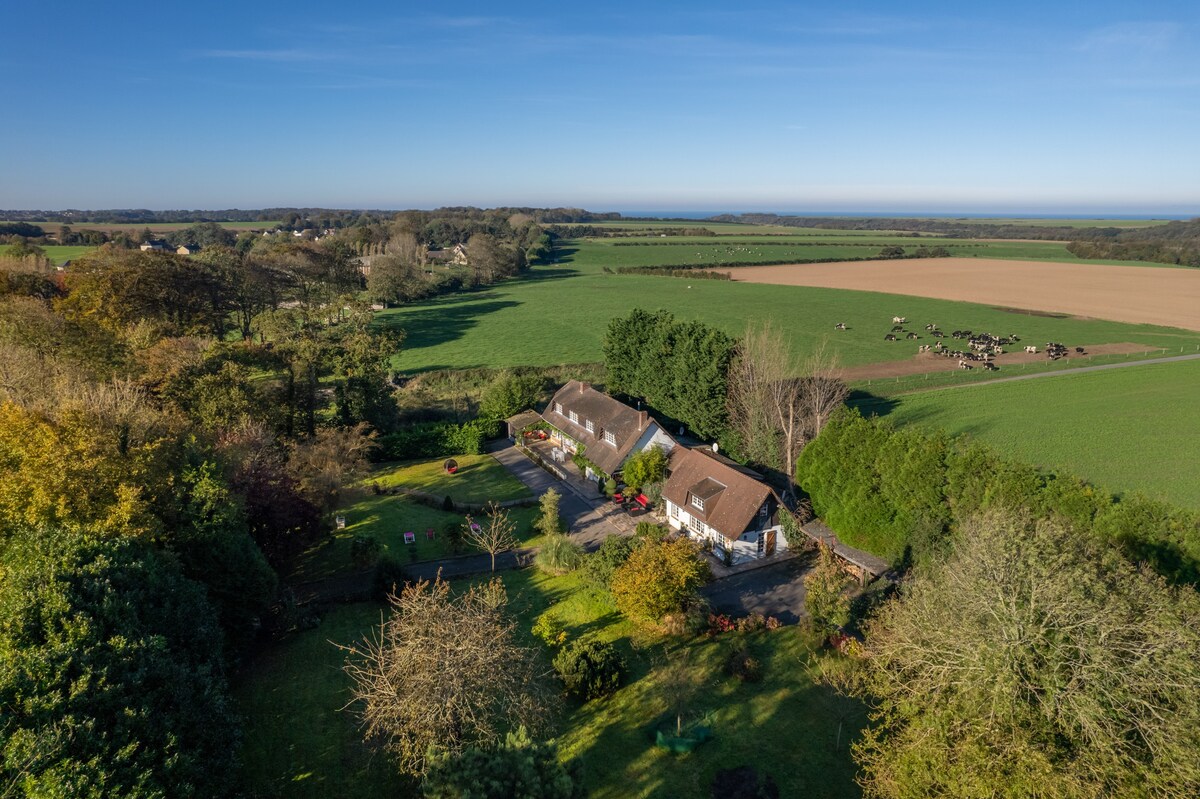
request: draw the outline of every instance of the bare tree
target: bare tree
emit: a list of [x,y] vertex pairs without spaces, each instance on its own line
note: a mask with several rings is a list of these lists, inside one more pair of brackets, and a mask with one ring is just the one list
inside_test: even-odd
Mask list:
[[490,746],[501,740],[505,731],[524,725],[534,735],[545,725],[549,706],[535,652],[515,644],[515,623],[507,613],[504,586],[497,578],[455,596],[441,579],[406,586],[400,595],[388,597],[392,609],[369,639],[340,648],[348,654],[345,670],[353,682],[351,706],[356,706],[368,739],[378,741],[397,758],[403,771],[421,776],[426,770],[430,750],[455,756],[467,745]]
[[759,326],[751,326],[742,339],[729,375],[728,407],[730,420],[746,455],[756,462],[778,469],[790,479],[796,458],[804,442],[805,421],[803,416],[799,381],[793,377],[791,350],[780,331],[768,321]]
[[495,571],[496,554],[515,548],[517,541],[515,534],[516,524],[510,520],[508,512],[492,501],[487,507],[487,520],[483,523],[476,523],[469,514],[463,526],[464,538],[491,556],[491,571]]
[[799,397],[806,421],[805,433],[810,441],[818,435],[833,412],[844,403],[850,391],[843,378],[836,354],[828,350],[828,341],[823,338],[821,343],[805,362],[799,388]]
[[365,421],[351,427],[322,428],[311,438],[296,442],[292,445],[288,462],[288,470],[298,482],[301,493],[324,512],[331,512],[338,504],[345,486],[362,474],[366,466],[366,456],[374,444],[374,435]]
[[818,434],[834,410],[844,402],[849,390],[840,378],[835,356],[828,352],[825,340],[801,367],[801,376],[795,376],[793,351],[783,333],[767,321],[758,326],[751,326],[741,340],[729,375],[728,408],[730,421],[745,453],[751,460],[779,471],[788,477],[788,494],[792,491],[791,479],[799,453],[806,443]]

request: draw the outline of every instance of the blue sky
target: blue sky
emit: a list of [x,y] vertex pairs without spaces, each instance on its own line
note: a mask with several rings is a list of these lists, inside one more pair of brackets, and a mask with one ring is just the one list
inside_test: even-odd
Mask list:
[[10,87],[0,126],[0,208],[197,208],[303,206],[398,208],[446,205],[572,205],[596,209],[1200,213],[1200,3],[1073,2],[941,3],[635,3],[618,1],[567,10],[564,3],[26,3],[7,8],[0,67]]

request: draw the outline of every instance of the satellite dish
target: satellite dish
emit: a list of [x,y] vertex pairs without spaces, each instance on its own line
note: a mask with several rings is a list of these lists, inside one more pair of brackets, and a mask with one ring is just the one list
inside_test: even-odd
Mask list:
[[718,453],[719,449],[719,445],[716,441],[711,446],[712,450],[714,453]]

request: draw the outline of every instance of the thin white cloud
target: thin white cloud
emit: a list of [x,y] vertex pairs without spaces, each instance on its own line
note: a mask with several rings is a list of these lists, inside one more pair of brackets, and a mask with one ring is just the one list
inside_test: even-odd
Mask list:
[[1172,22],[1128,22],[1098,28],[1088,33],[1076,47],[1080,51],[1104,54],[1114,51],[1160,52],[1171,48],[1180,33],[1180,26]]

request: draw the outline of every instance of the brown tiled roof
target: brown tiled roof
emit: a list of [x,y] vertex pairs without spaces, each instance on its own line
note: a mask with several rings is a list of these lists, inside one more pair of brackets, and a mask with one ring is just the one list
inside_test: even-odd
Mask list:
[[[564,385],[554,396],[541,416],[544,420],[585,446],[584,456],[607,474],[617,471],[634,446],[654,422],[645,411],[638,411],[599,391],[582,382],[573,380]],[[615,446],[604,441],[603,432],[613,433],[616,441]],[[593,421],[594,432],[588,432],[585,426],[586,421]],[[569,411],[576,411],[578,423],[570,421]],[[556,404],[562,404],[562,415],[555,411]]]
[[[703,518],[707,524],[729,539],[736,539],[750,526],[763,503],[775,494],[772,489],[743,470],[725,462],[705,449],[691,449],[677,447],[670,460],[670,476],[663,490],[664,497],[687,511]],[[692,494],[703,500],[704,510],[700,511],[691,505]]]

